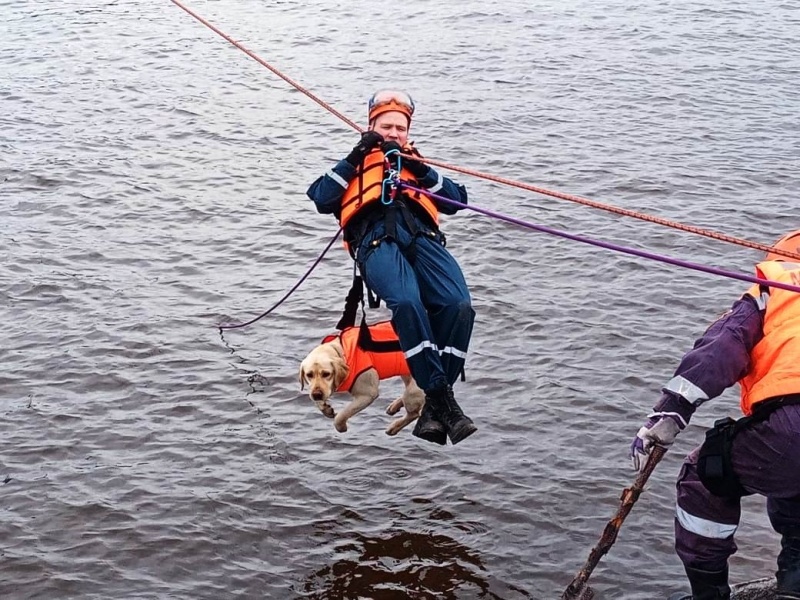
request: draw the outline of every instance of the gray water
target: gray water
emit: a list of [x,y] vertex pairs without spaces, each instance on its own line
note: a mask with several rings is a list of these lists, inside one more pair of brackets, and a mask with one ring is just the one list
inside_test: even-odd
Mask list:
[[[166,0],[149,1],[0,1],[0,424],[0,598],[448,598],[551,599],[559,596],[585,560],[633,477],[626,458],[628,445],[685,349],[749,284],[608,251],[509,225],[466,210],[442,225],[471,287],[477,316],[465,381],[455,391],[480,431],[459,446],[436,447],[410,436],[386,437],[384,407],[401,387],[385,381],[381,398],[339,435],[298,388],[298,362],[337,322],[353,268],[338,243],[300,289],[272,314],[252,326],[220,335],[217,323],[250,319],[271,306],[302,276],[337,229],[333,218],[317,214],[304,193],[309,183],[350,150],[358,136],[352,129]],[[391,5],[354,1],[191,0],[189,6],[351,119],[364,122],[366,100],[377,87],[403,86],[419,106],[411,134],[427,157],[764,243],[799,225],[800,6],[792,1],[650,2],[415,0]],[[672,546],[673,484],[682,459],[716,417],[737,413],[736,389],[702,409],[664,460],[591,580],[599,599],[652,599],[685,586]],[[450,172],[468,187],[473,204],[556,229],[747,274],[759,252]],[[758,498],[747,498],[731,572],[736,582],[769,576],[779,546]]]

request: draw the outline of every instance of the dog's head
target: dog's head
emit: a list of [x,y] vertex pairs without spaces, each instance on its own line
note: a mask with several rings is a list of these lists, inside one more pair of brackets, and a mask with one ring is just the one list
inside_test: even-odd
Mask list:
[[307,384],[309,388],[309,396],[323,414],[328,417],[333,418],[335,413],[328,400],[333,393],[347,377],[349,373],[349,368],[341,351],[338,340],[322,344],[313,349],[300,364],[299,379],[302,391]]

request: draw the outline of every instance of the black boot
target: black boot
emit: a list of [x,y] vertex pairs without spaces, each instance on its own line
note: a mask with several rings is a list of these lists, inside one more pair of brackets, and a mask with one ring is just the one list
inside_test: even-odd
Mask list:
[[434,402],[430,401],[428,395],[426,394],[425,402],[420,416],[417,421],[412,433],[415,436],[427,441],[441,445],[445,445],[447,440],[447,434],[444,426],[437,416],[433,406]]
[[718,571],[706,571],[685,566],[685,570],[692,590],[691,600],[729,600],[731,597],[731,590],[728,584],[728,568]]
[[783,534],[781,542],[782,548],[777,559],[778,569],[776,573],[777,583],[775,599],[800,599],[800,530],[794,529]]
[[448,385],[437,398],[433,408],[436,412],[440,420],[444,425],[451,442],[454,445],[476,432],[477,428],[471,419],[465,415],[455,399],[452,387]]

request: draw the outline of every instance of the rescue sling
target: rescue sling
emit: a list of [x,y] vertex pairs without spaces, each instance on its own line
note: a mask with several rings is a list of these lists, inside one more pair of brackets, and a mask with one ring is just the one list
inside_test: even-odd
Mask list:
[[359,327],[349,327],[341,331],[339,335],[327,336],[322,343],[328,342],[338,337],[344,353],[345,360],[349,368],[349,373],[347,377],[338,387],[336,391],[349,391],[358,376],[373,367],[381,380],[400,375],[410,375],[410,371],[406,360],[399,343],[397,335],[390,321],[379,322],[369,327],[363,319]]

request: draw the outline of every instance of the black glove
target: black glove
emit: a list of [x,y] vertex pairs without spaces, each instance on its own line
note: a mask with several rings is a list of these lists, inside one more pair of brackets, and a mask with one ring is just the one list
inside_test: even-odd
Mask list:
[[[429,174],[431,168],[423,162],[408,158],[402,158],[402,164],[404,168],[408,169],[417,180],[420,180]],[[403,153],[421,156],[419,152],[412,148]]]
[[389,161],[393,168],[397,169],[398,157],[397,152],[403,152],[403,149],[398,142],[394,141],[386,141],[381,144],[381,150],[387,157]]
[[378,133],[372,130],[363,132],[359,142],[345,159],[347,162],[356,167],[361,163],[369,152],[383,142],[383,137]]
[[[423,178],[430,172],[430,167],[419,161],[412,159],[402,157],[402,166],[408,170],[418,180]],[[386,141],[381,146],[381,150],[386,154],[393,150],[399,151],[406,155],[410,154],[419,156],[419,154],[414,148],[403,148],[395,141]],[[390,162],[396,167],[397,163],[397,153],[391,153],[389,157]]]
[[404,152],[403,148],[397,141],[392,140],[390,141],[386,141],[381,144],[381,150],[386,154],[392,151]]

